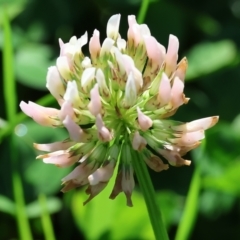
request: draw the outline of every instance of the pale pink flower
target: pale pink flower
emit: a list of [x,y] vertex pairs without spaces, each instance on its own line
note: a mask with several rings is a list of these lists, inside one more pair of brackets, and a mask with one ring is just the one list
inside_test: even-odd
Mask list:
[[101,44],[99,31],[95,29],[89,43],[89,55],[85,56],[82,51],[82,47],[88,42],[87,32],[79,38],[73,36],[66,44],[60,39],[60,55],[57,59],[56,65],[49,68],[47,76],[47,87],[60,105],[59,109],[47,108],[31,102],[20,102],[21,110],[38,123],[44,126],[55,127],[65,127],[69,135],[68,139],[54,143],[46,144],[34,144],[35,148],[46,153],[36,157],[43,159],[43,162],[63,167],[78,164],[72,172],[62,179],[64,185],[63,192],[85,185],[87,186],[86,192],[89,196],[84,205],[100,193],[107,185],[117,167],[117,176],[110,198],[114,199],[121,191],[125,194],[128,207],[132,205],[132,193],[135,185],[132,158],[136,156],[136,151],[150,168],[158,172],[169,169],[169,165],[177,166],[190,165],[190,161],[183,158],[186,153],[199,146],[206,130],[216,124],[218,120],[217,116],[205,118],[185,123],[166,119],[175,113],[181,105],[185,104],[190,100],[184,96],[184,80],[187,68],[187,61],[185,57],[178,63],[178,56],[179,42],[176,36],[170,35],[167,50],[153,37],[147,25],[137,23],[136,18],[132,15],[128,17],[128,26],[127,39],[122,38],[119,33],[120,14],[111,16],[107,24],[107,35]]

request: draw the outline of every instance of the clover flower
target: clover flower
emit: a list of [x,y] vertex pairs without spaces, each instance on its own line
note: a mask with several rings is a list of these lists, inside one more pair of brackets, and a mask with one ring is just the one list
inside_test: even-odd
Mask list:
[[101,33],[95,29],[89,43],[89,56],[83,55],[82,48],[88,41],[87,33],[77,39],[74,35],[67,44],[60,39],[60,55],[57,59],[56,64],[48,69],[46,86],[59,103],[60,109],[42,107],[32,102],[26,103],[21,101],[20,106],[23,112],[41,125],[57,128],[66,128],[69,134],[69,138],[63,141],[47,144],[34,144],[35,148],[44,152],[48,152],[37,157],[48,163],[61,167],[67,167],[79,163],[74,170],[62,179],[64,192],[80,186],[87,185],[86,193],[90,196],[84,203],[88,202],[105,188],[113,174],[115,167],[118,172],[110,198],[114,199],[121,191],[125,193],[128,206],[132,206],[131,196],[134,186],[132,159],[134,151],[139,151],[148,166],[157,172],[168,169],[169,165],[175,166],[190,165],[190,161],[181,157],[199,145],[204,136],[204,131],[218,122],[218,116],[200,119],[187,123],[177,122],[169,119],[181,105],[185,104],[190,100],[183,95],[184,85],[184,80],[187,68],[187,59],[185,58],[178,62],[178,54],[179,42],[176,36],[170,35],[167,50],[152,36],[147,25],[137,23],[134,16],[128,16],[129,28],[127,34],[127,41],[122,38],[119,33],[120,13],[110,18],[107,25],[107,36],[101,45],[99,38]]

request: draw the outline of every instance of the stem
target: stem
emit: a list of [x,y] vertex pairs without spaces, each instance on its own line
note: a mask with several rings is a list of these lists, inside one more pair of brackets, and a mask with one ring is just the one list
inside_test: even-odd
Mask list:
[[142,24],[144,20],[148,9],[149,3],[150,5],[150,0],[142,0],[141,6],[139,12],[138,11],[137,21],[140,25],[141,22]]
[[13,189],[14,193],[14,197],[16,204],[16,215],[18,226],[18,230],[20,235],[20,239],[25,240],[30,240],[33,238],[32,237],[28,220],[26,215],[25,206],[23,189],[21,179],[19,174],[17,171],[13,171],[12,175]]
[[154,189],[149,174],[147,167],[142,157],[138,152],[134,151],[135,152],[133,158],[132,156],[132,161],[135,172],[144,197],[148,212],[153,230],[155,237],[156,240],[169,240],[168,235],[165,227],[163,221],[162,216],[159,205],[156,202]]
[[179,224],[176,235],[175,240],[185,240],[189,239],[191,233],[195,223],[197,215],[198,209],[198,201],[201,184],[200,167],[196,166],[192,179],[186,201],[182,217]]
[[[4,74],[3,78],[4,84],[3,89],[4,87],[4,98],[6,106],[6,113],[8,121],[13,126],[16,113],[16,91],[14,75],[13,60],[12,37],[10,24],[8,18],[6,8],[3,12],[4,15],[3,20],[4,37],[3,56],[3,70]],[[10,139],[10,156],[12,163],[12,175],[13,193],[16,204],[16,215],[19,233],[20,235],[20,239],[25,240],[31,240],[32,238],[28,220],[26,215],[24,197],[22,184],[20,176],[17,170],[17,151],[16,153],[17,148],[15,144],[13,136]]]
[[41,219],[44,235],[45,236],[45,240],[55,240],[55,237],[53,228],[50,216],[48,212],[47,205],[46,196],[43,194],[39,194],[38,200],[40,204],[41,208]]

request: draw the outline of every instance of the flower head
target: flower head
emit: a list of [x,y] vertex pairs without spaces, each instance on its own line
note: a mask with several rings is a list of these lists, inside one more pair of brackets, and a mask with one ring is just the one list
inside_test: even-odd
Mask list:
[[72,37],[68,43],[64,43],[60,39],[60,46],[61,50],[55,66],[50,67],[47,76],[47,87],[60,105],[59,109],[46,108],[30,102],[29,103],[21,102],[20,106],[23,111],[41,125],[52,127],[65,127],[69,134],[69,138],[61,142],[46,144],[34,144],[35,148],[47,152],[37,157],[42,159],[46,163],[54,164],[60,167],[65,167],[77,164],[76,168],[63,179],[63,193],[79,186],[87,185],[86,193],[90,195],[85,203],[91,200],[105,188],[113,174],[116,167],[117,175],[114,188],[110,196],[113,200],[121,191],[126,195],[128,206],[132,206],[131,196],[134,186],[134,169],[132,165],[132,157],[137,150],[142,158],[150,168],[158,172],[169,168],[169,164],[175,166],[190,165],[190,161],[183,159],[183,155],[198,146],[204,137],[204,131],[217,123],[218,117],[209,117],[187,123],[178,122],[166,119],[175,113],[180,106],[187,103],[189,99],[184,96],[184,79],[187,67],[187,59],[183,58],[178,64],[178,54],[179,42],[176,36],[170,35],[167,50],[152,36],[146,24],[138,24],[134,16],[128,16],[129,29],[127,41],[121,38],[119,32],[120,14],[110,17],[107,26],[107,37],[101,45],[99,38],[100,33],[95,29],[89,43],[89,56],[84,56],[81,49],[88,41],[87,32],[81,38]]

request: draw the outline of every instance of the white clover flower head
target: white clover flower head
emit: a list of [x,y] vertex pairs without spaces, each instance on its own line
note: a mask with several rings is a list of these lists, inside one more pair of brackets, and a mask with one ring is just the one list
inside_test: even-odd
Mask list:
[[175,113],[180,106],[187,103],[189,99],[184,96],[184,80],[187,68],[187,59],[183,58],[178,64],[178,56],[179,42],[176,36],[170,35],[167,50],[152,36],[147,25],[137,23],[135,16],[128,16],[129,29],[127,34],[128,40],[122,39],[119,33],[120,13],[110,18],[107,25],[107,36],[101,45],[99,38],[101,33],[95,29],[89,43],[89,56],[84,56],[81,49],[87,42],[87,32],[81,38],[72,37],[68,43],[59,42],[61,50],[55,66],[50,67],[47,76],[47,87],[60,105],[60,109],[46,108],[31,102],[27,103],[21,102],[20,106],[24,113],[43,126],[56,127],[65,127],[69,134],[69,138],[60,142],[45,144],[34,144],[35,148],[42,151],[49,152],[37,157],[43,159],[43,162],[54,164],[60,167],[65,167],[77,164],[76,168],[62,180],[64,186],[62,190],[64,192],[87,184],[86,192],[90,197],[83,203],[86,204],[106,187],[116,168],[118,172],[110,198],[113,199],[121,192],[125,193],[128,206],[132,206],[131,196],[134,186],[134,169],[132,165],[132,159],[136,150],[149,167],[158,172],[169,168],[169,164],[175,166],[189,165],[191,161],[183,159],[183,155],[198,146],[204,137],[204,131],[216,124],[218,120],[217,116],[205,118],[187,123],[166,119]]

